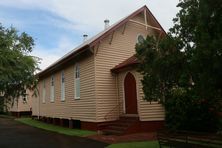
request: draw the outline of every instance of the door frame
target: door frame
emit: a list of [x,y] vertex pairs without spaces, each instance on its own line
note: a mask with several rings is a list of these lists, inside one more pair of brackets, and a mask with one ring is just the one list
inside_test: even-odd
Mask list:
[[134,72],[130,71],[126,71],[124,74],[122,83],[123,97],[123,113],[126,114],[126,108],[125,103],[126,105],[125,100],[125,86],[124,85],[125,79],[128,73],[130,73],[134,76],[136,83],[136,94],[137,98],[136,96],[137,106],[137,110],[138,116],[140,114],[139,109],[140,107],[139,106],[138,97],[139,99],[138,92],[138,85],[137,81],[138,83],[136,75]]

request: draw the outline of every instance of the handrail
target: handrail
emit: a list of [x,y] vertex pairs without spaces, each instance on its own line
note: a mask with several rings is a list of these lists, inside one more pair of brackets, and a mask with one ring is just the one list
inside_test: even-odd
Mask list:
[[[120,107],[120,104],[121,106],[123,102],[119,102],[118,104],[107,113],[106,114],[104,117],[105,121],[106,120],[108,119],[108,115],[114,111],[119,107]],[[120,111],[119,109],[119,113],[120,115]]]

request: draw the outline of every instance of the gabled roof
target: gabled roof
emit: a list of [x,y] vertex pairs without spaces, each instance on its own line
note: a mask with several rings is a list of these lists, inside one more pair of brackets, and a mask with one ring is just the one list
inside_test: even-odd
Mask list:
[[67,62],[72,60],[78,55],[94,46],[118,28],[126,23],[132,18],[145,10],[146,10],[147,14],[150,15],[154,22],[156,27],[159,27],[164,34],[166,34],[166,33],[162,27],[150,11],[145,5],[128,16],[122,19],[96,35],[93,37],[84,42],[80,45],[66,54],[58,60],[39,73],[37,75],[40,77],[44,76],[44,75],[53,71],[60,65],[64,64]]
[[125,60],[121,63],[117,65],[113,68],[112,67],[111,72],[117,73],[121,70],[130,66],[134,66],[138,64],[139,64],[139,62],[135,55],[134,55],[129,58]]

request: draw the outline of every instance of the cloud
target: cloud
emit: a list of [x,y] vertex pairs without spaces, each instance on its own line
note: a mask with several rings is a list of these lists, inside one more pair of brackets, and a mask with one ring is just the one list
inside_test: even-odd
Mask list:
[[154,15],[158,17],[161,22],[166,30],[170,27],[172,23],[172,19],[175,15],[175,13],[179,10],[175,7],[179,0],[169,0],[165,1],[161,0],[116,0],[109,1],[99,0],[64,0],[60,1],[56,0],[15,0],[11,1],[7,0],[1,0],[0,5],[11,7],[14,7],[22,9],[40,9],[48,11],[53,13],[71,22],[72,22],[74,28],[78,30],[84,31],[85,30],[90,31],[95,30],[96,33],[103,28],[103,20],[107,18],[111,20],[111,24],[115,22],[129,14],[133,11],[146,4],[154,13]]
[[43,9],[48,9],[46,8],[50,6],[50,1],[52,0],[47,1],[41,0],[1,0],[0,3],[1,6],[13,7],[15,8],[26,9],[30,9],[30,10],[42,8]]
[[[37,14],[36,18],[30,19],[24,18],[16,18],[16,13],[14,18],[11,18],[5,15],[0,17],[0,21],[5,22],[13,22],[10,24],[15,24],[19,25],[23,29],[19,31],[31,32],[37,40],[37,44],[33,53],[32,54],[37,56],[43,59],[40,67],[43,69],[50,65],[61,57],[66,53],[71,50],[79,44],[82,39],[81,34],[87,34],[91,37],[103,29],[104,25],[104,19],[109,19],[112,24],[136,10],[146,4],[148,7],[166,31],[173,25],[172,20],[175,16],[178,9],[176,6],[179,1],[177,0],[107,0],[61,0],[63,1],[55,0],[0,0],[0,7],[6,7],[12,10],[15,8],[25,12],[26,13],[33,12]],[[38,14],[39,12],[43,12],[42,14]],[[32,30],[28,29],[32,26]]]
[[146,2],[148,7],[166,31],[173,26],[173,22],[172,19],[177,16],[176,15],[176,14],[179,10],[180,9],[176,7],[179,1],[180,0],[150,0]]
[[135,4],[135,1],[123,0],[119,1],[115,0],[114,1],[94,0],[77,0],[73,1],[67,0],[63,0],[62,4],[54,1],[51,4],[53,5],[48,10],[71,21],[75,21],[75,23],[83,25],[88,25],[88,27],[98,30],[103,28],[103,20],[107,18],[111,20],[111,22],[115,22],[123,17],[127,15],[131,12],[144,5],[143,0],[137,1]]
[[59,40],[56,46],[56,48],[50,49],[46,48],[48,47],[43,47],[38,45],[36,46],[31,54],[31,55],[36,56],[42,59],[41,61],[40,68],[40,69],[44,69],[60,58],[66,53],[73,49],[74,49],[75,46],[77,46],[74,41],[70,40],[71,39],[65,36],[62,36]]

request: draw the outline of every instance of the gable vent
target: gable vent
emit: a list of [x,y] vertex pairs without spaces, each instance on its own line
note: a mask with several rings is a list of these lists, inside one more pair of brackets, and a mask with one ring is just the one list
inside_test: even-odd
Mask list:
[[85,42],[87,40],[88,36],[89,35],[85,34],[83,36],[83,42]]
[[104,19],[105,26],[104,24],[104,29],[106,29],[110,26],[109,23],[110,22],[107,18],[105,21]]

